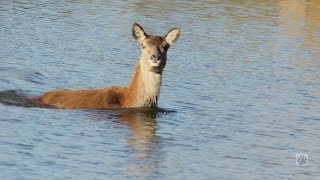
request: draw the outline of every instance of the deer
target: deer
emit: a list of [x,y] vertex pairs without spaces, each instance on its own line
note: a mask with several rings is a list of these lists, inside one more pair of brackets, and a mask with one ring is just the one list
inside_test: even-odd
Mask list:
[[29,98],[41,106],[62,109],[105,109],[128,108],[156,108],[158,103],[163,71],[166,65],[167,59],[167,52],[170,46],[176,43],[180,35],[180,28],[176,27],[169,30],[165,36],[148,35],[142,27],[137,23],[132,24],[132,34],[135,40],[140,44],[141,50],[140,58],[135,68],[130,82],[128,86],[113,86],[96,89],[64,90],[55,90],[44,93],[40,96],[36,96]]

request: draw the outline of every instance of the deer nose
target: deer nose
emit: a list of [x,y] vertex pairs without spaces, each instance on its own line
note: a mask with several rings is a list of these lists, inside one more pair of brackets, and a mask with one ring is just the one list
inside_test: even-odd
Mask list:
[[153,61],[155,61],[160,60],[160,56],[158,55],[152,55],[150,59]]

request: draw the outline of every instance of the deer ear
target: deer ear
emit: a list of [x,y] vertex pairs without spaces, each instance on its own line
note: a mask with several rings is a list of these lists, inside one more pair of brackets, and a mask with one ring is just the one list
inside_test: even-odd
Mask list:
[[178,39],[180,35],[180,29],[178,28],[174,28],[172,29],[166,34],[165,39],[167,42],[168,43],[171,45],[175,43]]
[[147,35],[144,31],[142,27],[137,23],[134,23],[132,27],[132,34],[135,39],[140,43],[145,39]]

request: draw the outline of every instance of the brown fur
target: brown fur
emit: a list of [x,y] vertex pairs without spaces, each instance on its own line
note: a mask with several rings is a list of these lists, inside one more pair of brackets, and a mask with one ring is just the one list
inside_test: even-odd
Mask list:
[[134,103],[135,92],[140,88],[136,85],[139,80],[140,66],[138,65],[136,69],[135,75],[134,75],[129,87],[122,87],[116,86],[98,89],[88,90],[57,90],[48,92],[44,94],[38,98],[42,105],[52,107],[58,108],[77,109],[92,108],[96,109],[105,108],[117,108],[130,107],[130,105]]
[[[57,108],[77,109],[92,108],[96,109],[107,108],[118,108],[141,107],[156,107],[160,89],[162,75],[162,71],[165,65],[166,59],[166,53],[169,45],[176,41],[181,31],[177,28],[173,29],[170,37],[150,36],[145,33],[141,26],[135,23],[133,26],[133,35],[140,44],[144,43],[140,60],[135,70],[130,83],[128,87],[123,87],[115,86],[98,89],[86,90],[56,90],[45,93],[38,97],[30,97],[31,100],[43,106]],[[160,63],[158,67],[149,66],[150,57],[155,55],[160,58],[159,61]]]

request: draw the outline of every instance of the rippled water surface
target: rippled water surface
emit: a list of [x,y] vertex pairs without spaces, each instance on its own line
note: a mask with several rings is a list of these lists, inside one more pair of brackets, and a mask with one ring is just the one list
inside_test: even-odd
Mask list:
[[[89,1],[85,0],[45,1],[16,0],[12,1],[0,1],[0,166],[0,179],[275,179],[316,179],[320,176],[320,2],[316,0],[301,1],[271,0],[247,1],[243,0],[181,1]],[[25,96],[36,95],[56,88],[71,89],[104,87],[110,85],[127,85],[140,53],[140,48],[131,35],[132,22],[138,22],[151,34],[163,35],[171,28],[177,26],[183,30],[178,43],[170,48],[161,91],[159,106],[162,110],[61,110],[32,107],[25,100]],[[308,166],[296,166],[296,153],[308,154]]]

